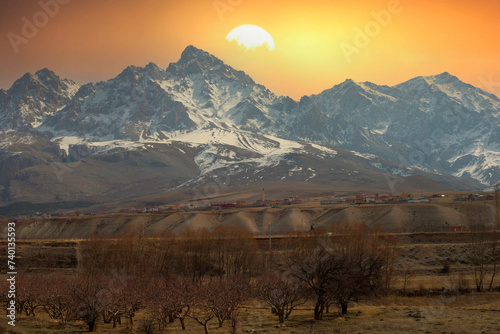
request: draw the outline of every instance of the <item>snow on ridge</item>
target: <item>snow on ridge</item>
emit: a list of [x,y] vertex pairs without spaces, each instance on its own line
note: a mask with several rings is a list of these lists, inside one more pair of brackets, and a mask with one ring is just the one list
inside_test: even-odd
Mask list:
[[211,129],[207,128],[188,132],[176,132],[170,133],[170,138],[164,142],[182,142],[200,145],[211,144],[215,144],[228,145],[247,150],[253,151],[260,154],[280,154],[287,153],[292,150],[300,150],[304,146],[296,142],[268,135],[256,135],[252,133],[244,131],[237,131],[229,129],[213,128]]
[[[382,93],[369,87],[369,86],[364,83],[355,83],[368,93],[372,95],[387,99],[388,99],[394,102],[398,100],[398,99],[390,95]],[[372,98],[363,94],[366,98],[373,102]]]
[[66,136],[68,137],[58,137],[52,140],[54,142],[58,143],[60,148],[66,151],[66,154],[69,154],[69,146],[72,145],[80,143],[84,140],[83,139],[78,137],[70,136]]
[[[252,164],[259,167],[273,167],[277,165],[282,161],[285,154],[293,152],[301,152],[304,146],[299,143],[271,136],[257,136],[253,134],[242,131],[237,131],[218,129],[204,129],[182,134],[174,135],[167,141],[172,142],[178,141],[193,144],[204,145],[208,145],[195,157],[195,161],[199,167],[202,175],[206,174],[214,170],[221,168],[225,168],[240,164]],[[241,160],[236,160],[236,153],[232,151],[228,153],[221,150],[227,150],[227,148],[219,148],[218,145],[227,145],[246,150],[255,153],[255,155]]]
[[310,143],[311,146],[316,149],[332,156],[336,156],[338,153],[337,151],[332,149],[325,146],[320,145],[312,143]]
[[354,151],[351,151],[353,154],[359,157],[369,160],[376,159],[377,157],[377,156],[372,154],[362,153]]
[[[151,139],[153,140],[127,141],[123,140],[97,141],[71,136],[61,136],[52,140],[69,154],[69,146],[80,144],[101,148],[100,153],[115,148],[124,148],[129,150],[142,147],[149,148],[148,144],[173,144],[180,141],[186,145],[203,148],[194,159],[200,170],[201,176],[221,168],[234,167],[240,164],[251,164],[260,168],[265,167],[273,167],[279,164],[285,155],[292,152],[305,152],[302,144],[272,136],[258,136],[252,133],[241,131],[228,130],[217,128],[196,130],[191,132],[182,132],[170,133],[170,138],[165,140]],[[232,147],[246,150],[252,153],[249,157],[238,158],[238,154],[230,148]],[[336,151],[317,145],[315,146],[331,153]]]
[[72,136],[63,136],[61,137],[53,138],[52,142],[58,143],[61,149],[65,150],[68,155],[70,145],[79,145],[77,144],[86,145],[92,147],[98,147],[102,149],[102,151],[106,151],[110,149],[117,148],[133,149],[138,148],[143,146],[143,142],[138,142],[121,140],[99,141],[89,141],[88,139]]
[[[28,134],[21,136],[19,136],[5,137],[5,140],[0,141],[0,149],[4,150],[8,150],[12,145],[17,144],[22,144],[29,145],[34,144],[35,140],[32,135]],[[0,131],[0,135],[7,134],[12,132],[16,132],[13,130],[8,130],[6,131]]]
[[468,176],[486,185],[491,185],[497,181],[490,182],[492,175],[486,170],[500,166],[500,152],[481,147],[474,147],[467,152],[463,152],[448,160],[448,162],[452,164],[461,158],[466,157],[470,157],[470,161],[467,165],[458,168],[452,175],[459,178]]

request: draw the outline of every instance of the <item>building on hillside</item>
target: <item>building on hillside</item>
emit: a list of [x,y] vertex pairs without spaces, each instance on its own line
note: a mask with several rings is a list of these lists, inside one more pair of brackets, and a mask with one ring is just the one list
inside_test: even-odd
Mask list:
[[400,195],[400,200],[403,201],[407,201],[413,198],[413,195],[409,193],[404,193]]

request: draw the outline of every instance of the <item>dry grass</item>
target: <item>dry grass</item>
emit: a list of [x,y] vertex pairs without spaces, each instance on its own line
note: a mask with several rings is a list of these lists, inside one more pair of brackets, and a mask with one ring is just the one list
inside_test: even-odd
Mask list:
[[[347,315],[342,317],[329,313],[324,321],[313,321],[311,305],[298,309],[284,325],[278,325],[277,320],[270,312],[269,308],[257,301],[251,301],[244,308],[239,319],[240,333],[289,333],[293,334],[312,333],[418,333],[500,333],[500,293],[482,293],[477,294],[425,297],[405,297],[391,296],[376,300],[357,303],[353,303]],[[38,318],[19,316],[16,327],[11,333],[23,334],[78,333],[85,331],[83,324],[69,325],[64,325],[51,320],[40,311]],[[98,333],[142,333],[140,329],[141,319],[145,314],[138,314],[133,331],[124,324],[113,330],[110,325],[99,324]],[[187,320],[187,331],[182,331],[177,321],[164,331],[156,333],[183,333],[188,334],[203,333],[203,328],[193,321]],[[225,324],[223,328],[218,328],[214,320],[210,327],[210,333],[229,333],[229,324]]]

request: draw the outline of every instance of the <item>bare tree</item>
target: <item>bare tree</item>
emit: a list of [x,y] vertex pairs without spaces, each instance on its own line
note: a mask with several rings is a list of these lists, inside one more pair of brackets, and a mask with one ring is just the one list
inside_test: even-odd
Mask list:
[[[113,238],[105,235],[97,236],[93,236],[87,240],[81,241],[78,248],[78,259],[79,269],[88,273],[105,274],[110,275],[114,274],[125,275],[131,275],[139,268],[142,270],[151,270],[154,264],[152,260],[156,258],[157,247],[152,240],[145,239],[141,230],[133,230],[130,232]],[[154,256],[150,256],[152,251]]]
[[498,182],[494,187],[494,191],[495,207],[496,230],[500,230],[500,190]]
[[226,277],[250,274],[254,268],[256,257],[257,245],[253,234],[249,231],[239,227],[221,225],[215,228],[212,234],[215,265],[217,275]]
[[332,281],[330,287],[330,292],[333,299],[337,300],[341,308],[341,314],[347,314],[348,304],[352,298],[376,294],[386,289],[388,279],[387,275],[392,275],[392,270],[386,269],[391,267],[394,260],[392,240],[380,235],[363,224],[350,224],[352,225],[341,226],[335,229],[334,233],[338,236],[336,241],[333,246],[334,252],[340,253],[344,263],[344,267]]
[[213,264],[211,260],[211,253],[213,244],[213,240],[209,231],[205,229],[201,229],[196,231],[187,230],[179,236],[179,249],[178,253],[179,259],[183,265],[183,272],[179,273],[190,276],[193,281],[199,282],[206,276],[213,271]]
[[414,271],[411,267],[406,267],[404,268],[403,268],[401,274],[400,272],[400,277],[403,283],[403,293],[406,294],[406,291],[408,286],[410,282],[416,275]]
[[96,332],[98,320],[106,308],[109,301],[104,295],[105,292],[106,280],[104,276],[93,273],[83,273],[71,282],[71,288],[74,305],[74,311],[80,320],[82,320],[88,327],[88,332]]
[[186,330],[185,320],[189,315],[191,311],[194,291],[193,286],[194,284],[190,278],[179,276],[157,276],[151,278],[149,283],[146,288],[146,293],[143,300],[146,309],[158,322],[161,328],[166,328],[167,325],[175,321],[175,319],[179,319],[182,329]]
[[192,285],[192,298],[190,302],[191,306],[192,306],[191,311],[187,316],[193,319],[199,324],[203,326],[204,332],[205,334],[209,333],[208,327],[208,323],[216,316],[209,304],[208,295],[210,287],[206,284],[201,284]]
[[304,304],[307,300],[304,286],[299,281],[286,277],[281,274],[274,272],[269,272],[263,274],[256,284],[256,294],[267,303],[278,317],[279,323],[283,323],[297,306]]
[[107,285],[100,296],[105,299],[104,303],[106,306],[103,312],[103,321],[106,323],[113,323],[113,328],[120,324],[123,317],[128,319],[130,327],[133,328],[133,320],[135,313],[141,309],[144,291],[144,289],[147,283],[144,276],[138,273],[133,276],[125,276],[117,275],[107,280]]
[[497,265],[500,260],[500,249],[499,245],[498,234],[496,234],[496,239],[494,234],[493,233],[492,238],[490,245],[490,255],[492,263],[492,270],[490,282],[488,290],[491,291],[493,290],[493,285],[496,277]]
[[392,275],[392,270],[387,270],[387,266],[393,266],[390,262],[394,260],[394,256],[386,254],[393,251],[390,239],[386,238],[371,230],[363,224],[353,224],[335,227],[331,235],[317,235],[309,241],[297,257],[297,251],[290,253],[295,255],[292,261],[291,273],[310,287],[317,297],[314,313],[315,320],[320,320],[326,307],[334,300],[340,305],[342,315],[347,312],[348,304],[351,299],[363,296],[374,295],[384,290],[387,280],[386,275]]
[[63,324],[77,319],[77,316],[75,312],[74,302],[71,291],[71,281],[75,279],[73,276],[69,276],[59,273],[55,273],[48,275],[42,275],[38,278],[38,282],[40,289],[40,299],[44,309],[50,317],[52,319],[60,320]]
[[336,256],[318,244],[318,248],[306,258],[298,260],[292,267],[292,275],[309,286],[312,291],[316,294],[316,301],[314,311],[314,320],[322,320],[326,305],[327,305],[329,296],[328,295],[331,283],[340,274],[344,267],[344,263],[342,258]]
[[229,279],[214,279],[208,282],[206,286],[206,304],[211,309],[218,321],[219,327],[222,327],[224,322],[227,320],[235,321],[243,302],[248,299],[250,292],[250,287],[249,280],[243,277],[233,277]]
[[479,292],[483,291],[483,286],[487,272],[488,258],[487,232],[485,225],[477,225],[475,226],[471,226],[471,239],[469,245],[470,250],[469,253],[469,258],[474,267],[474,279],[476,290]]
[[494,282],[496,276],[497,266],[500,256],[498,246],[498,240],[499,236],[496,232],[489,229],[485,224],[471,226],[468,257],[474,268],[474,279],[476,291],[480,292],[484,290],[484,285],[486,284],[487,276],[490,275],[490,278],[488,288],[491,292]]
[[177,274],[180,270],[179,267],[183,265],[178,254],[179,250],[179,243],[173,232],[169,231],[165,231],[159,235],[153,243],[154,247],[149,254],[150,256],[150,268],[154,269],[154,274],[165,276]]
[[110,244],[110,242],[107,238],[99,237],[94,237],[87,240],[81,241],[79,243],[77,250],[78,266],[80,270],[90,272],[97,272],[102,271],[107,268],[108,264],[105,257]]
[[23,273],[18,275],[17,276],[17,286],[16,301],[17,311],[20,312],[24,311],[27,316],[36,316],[35,312],[37,308],[42,306],[40,298],[40,283],[38,275],[34,274],[29,274]]

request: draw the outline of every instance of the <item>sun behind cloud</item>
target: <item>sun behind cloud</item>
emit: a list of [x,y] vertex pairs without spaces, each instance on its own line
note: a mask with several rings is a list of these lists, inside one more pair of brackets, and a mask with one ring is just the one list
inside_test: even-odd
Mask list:
[[274,50],[275,46],[274,40],[272,36],[264,29],[258,26],[254,25],[247,24],[245,25],[241,25],[233,29],[225,38],[230,42],[234,40],[237,41],[238,45],[242,45],[247,49],[245,50],[255,49],[259,47],[267,46],[267,49],[270,51]]

